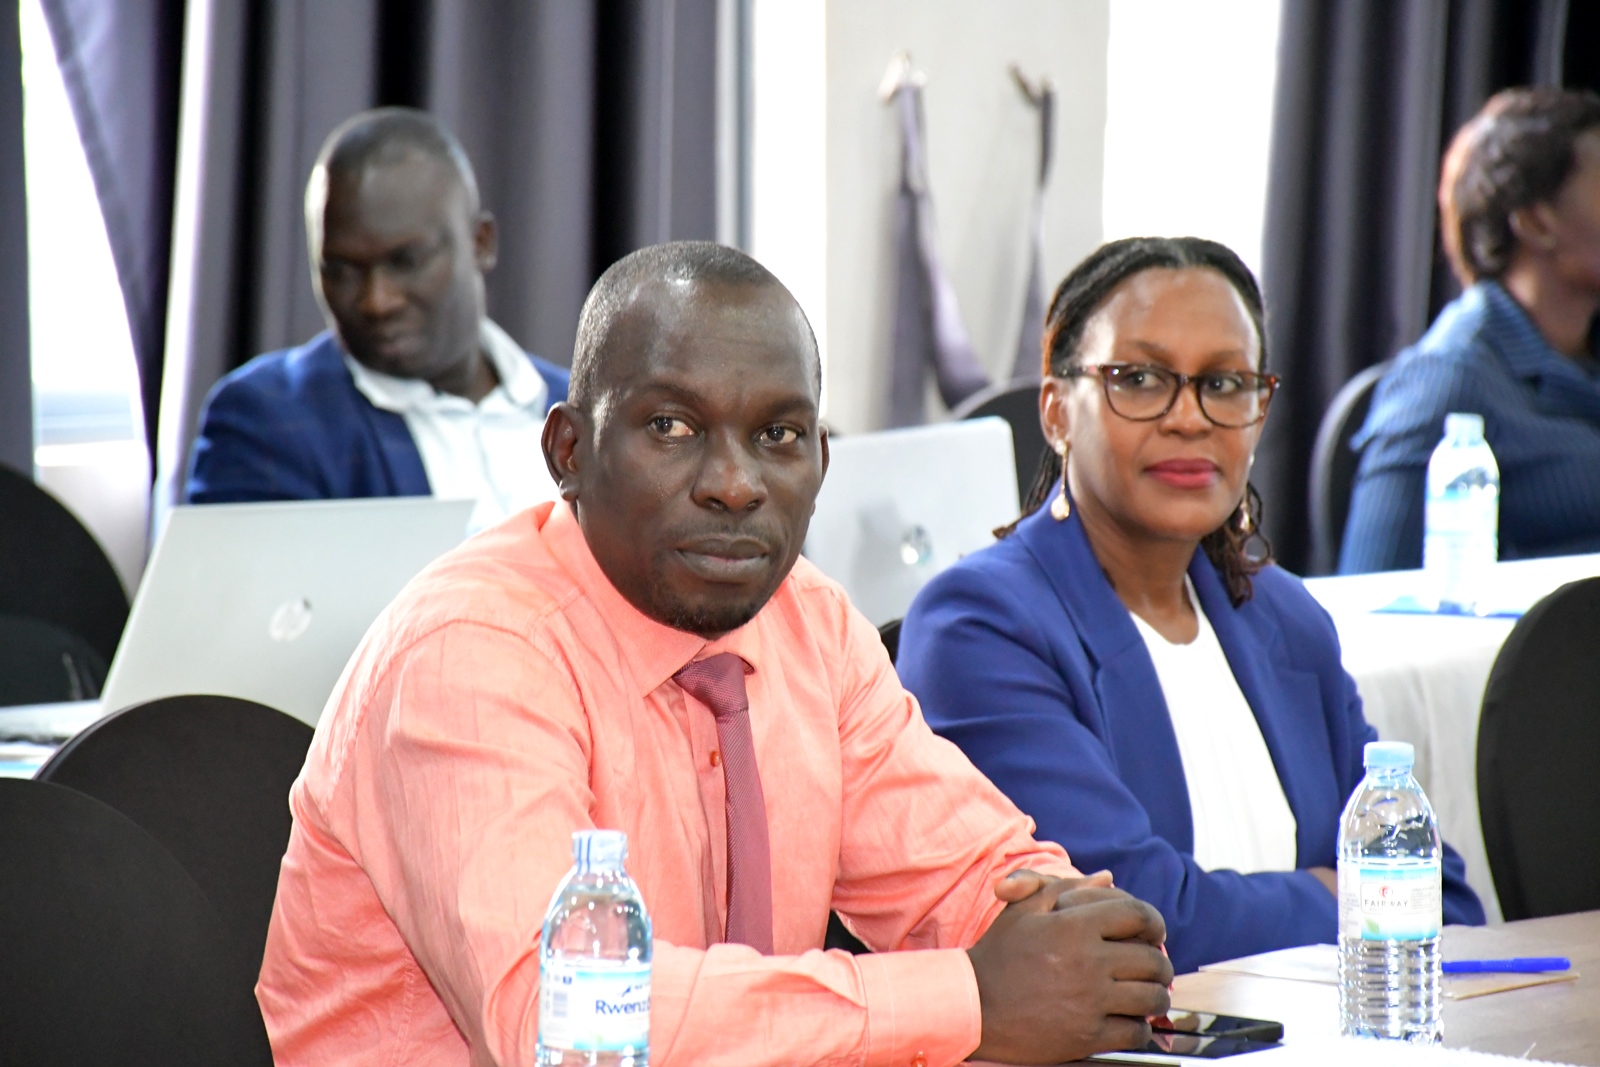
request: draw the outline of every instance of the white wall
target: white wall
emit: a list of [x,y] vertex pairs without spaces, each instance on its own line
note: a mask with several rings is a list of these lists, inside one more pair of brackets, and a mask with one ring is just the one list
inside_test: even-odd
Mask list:
[[825,371],[828,363],[826,269],[826,79],[825,6],[818,0],[751,0],[749,160],[749,252],[784,281],[804,309],[822,346]]
[[878,87],[891,55],[903,47],[928,79],[925,101],[930,178],[944,255],[978,354],[996,378],[1009,373],[1022,303],[1028,245],[1028,212],[1037,155],[1036,119],[1006,72],[1013,61],[1032,77],[1047,73],[1058,85],[1056,166],[1046,206],[1045,277],[1055,280],[1100,241],[1109,0],[755,0],[752,32],[753,81],[751,251],[791,286],[818,330],[825,361],[824,413],[831,425],[851,433],[881,426],[887,380],[893,295],[892,210],[901,150],[895,115],[878,100]]
[[1146,235],[1199,235],[1229,244],[1259,275],[1280,5],[1279,0],[1110,0],[1103,226],[1105,239]]

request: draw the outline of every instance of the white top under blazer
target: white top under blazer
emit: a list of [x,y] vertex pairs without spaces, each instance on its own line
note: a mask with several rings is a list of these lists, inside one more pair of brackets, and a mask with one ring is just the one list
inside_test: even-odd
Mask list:
[[1130,612],[1153,661],[1170,716],[1182,762],[1193,821],[1194,857],[1200,868],[1245,873],[1295,870],[1297,857],[1296,822],[1259,727],[1187,576],[1185,589],[1200,626],[1196,637],[1186,645],[1169,642],[1136,614]]

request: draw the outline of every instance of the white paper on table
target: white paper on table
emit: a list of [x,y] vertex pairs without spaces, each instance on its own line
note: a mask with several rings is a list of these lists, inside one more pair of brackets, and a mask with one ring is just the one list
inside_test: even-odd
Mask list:
[[[1275,1049],[1271,1049],[1226,1061],[1240,1067],[1268,1067],[1272,1064],[1294,1063],[1300,1067],[1346,1067],[1351,1064],[1359,1064],[1363,1067],[1473,1067],[1477,1065],[1547,1063],[1554,1062],[1432,1046],[1411,1045],[1403,1042],[1328,1037],[1304,1041]],[[1190,1060],[1181,1062],[1192,1065],[1195,1061]]]
[[1295,947],[1201,966],[1201,972],[1216,972],[1250,976],[1313,982],[1334,985],[1338,983],[1338,947],[1329,943]]
[[[1310,982],[1331,985],[1338,985],[1338,951],[1335,945],[1318,944],[1292,948],[1201,966],[1200,971]],[[1574,980],[1581,976],[1575,970],[1534,974],[1502,973],[1447,974],[1443,976],[1442,994],[1446,1000],[1462,1000],[1526,987]]]
[[[1364,1067],[1487,1067],[1494,1064],[1537,1064],[1554,1062],[1432,1046],[1413,1045],[1399,1041],[1322,1037],[1231,1057],[1223,1061],[1236,1067],[1271,1067],[1278,1064],[1294,1064],[1298,1067],[1348,1067],[1353,1063]],[[1090,1057],[1090,1061],[1111,1064],[1156,1064],[1174,1067],[1192,1067],[1201,1061],[1193,1058],[1157,1053],[1108,1053]]]

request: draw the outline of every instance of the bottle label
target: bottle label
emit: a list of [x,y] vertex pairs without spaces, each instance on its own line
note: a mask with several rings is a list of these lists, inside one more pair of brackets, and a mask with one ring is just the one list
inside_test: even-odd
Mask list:
[[1417,863],[1413,861],[1401,863],[1366,862],[1341,862],[1338,871],[1341,935],[1348,940],[1425,940],[1438,936],[1442,922],[1442,893],[1441,866],[1436,862]]
[[589,959],[567,960],[546,958],[541,965],[539,1023],[539,1045],[546,1048],[586,1052],[642,1052],[648,1048],[650,1005],[651,968],[649,963],[613,962]]
[[1428,533],[1492,538],[1497,534],[1498,494],[1494,489],[1483,488],[1464,491],[1453,491],[1428,497],[1425,503],[1425,527]]

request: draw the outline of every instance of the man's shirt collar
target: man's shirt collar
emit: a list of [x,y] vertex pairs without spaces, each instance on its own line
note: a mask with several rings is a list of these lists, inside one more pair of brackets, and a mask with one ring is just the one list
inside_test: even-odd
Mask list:
[[[758,629],[771,602],[743,627],[712,640],[668,626],[644,615],[621,594],[602,570],[589,547],[571,504],[558,499],[541,532],[550,552],[576,582],[617,639],[623,657],[637,682],[640,697],[656,690],[686,664],[705,655],[729,652],[739,655],[753,671],[761,668],[761,644]],[[773,599],[785,596],[789,580],[786,576]]]
[[[480,321],[479,340],[481,349],[496,371],[500,383],[479,405],[500,394],[510,406],[527,410],[538,416],[544,415],[549,387],[517,343],[497,323],[485,318]],[[396,377],[368,368],[341,350],[341,354],[357,388],[375,407],[400,414],[460,406],[473,407],[472,403],[464,398],[438,392],[426,381]]]

